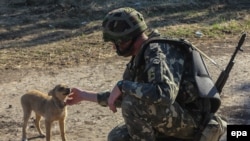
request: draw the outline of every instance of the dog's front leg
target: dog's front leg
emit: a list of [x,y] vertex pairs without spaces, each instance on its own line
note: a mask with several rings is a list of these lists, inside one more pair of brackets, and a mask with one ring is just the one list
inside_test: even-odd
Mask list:
[[60,120],[59,118],[59,124],[61,135],[62,141],[66,141],[65,132],[65,125],[64,127],[65,122],[65,118],[61,118]]
[[51,129],[51,127],[52,121],[48,120],[45,120],[46,134],[46,141],[50,141]]

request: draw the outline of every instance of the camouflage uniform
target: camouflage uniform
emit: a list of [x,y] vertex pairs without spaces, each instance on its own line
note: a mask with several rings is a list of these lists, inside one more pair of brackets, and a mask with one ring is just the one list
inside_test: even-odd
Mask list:
[[[187,97],[183,100],[194,103],[197,99],[197,93],[191,79],[185,79],[181,81],[184,77],[188,78],[189,70],[185,68],[189,64],[184,60],[188,60],[185,51],[173,45],[166,43],[151,43],[144,45],[139,54],[131,59],[131,60],[128,64],[123,76],[121,91],[123,95],[116,104],[122,109],[122,113],[125,123],[114,128],[110,133],[108,137],[108,141],[127,141],[131,140],[136,141],[159,141],[161,136],[168,137],[175,137],[183,139],[193,139],[195,135],[195,131],[201,119],[199,109],[196,109],[195,112],[190,112],[190,110],[184,109],[177,100],[176,101],[178,93],[184,93]],[[100,105],[107,106],[107,100],[110,93],[109,92],[106,92],[98,94],[98,101]]]

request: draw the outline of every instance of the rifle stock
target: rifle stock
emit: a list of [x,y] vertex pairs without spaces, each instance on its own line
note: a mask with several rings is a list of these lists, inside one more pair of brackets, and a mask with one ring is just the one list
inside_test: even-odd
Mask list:
[[223,70],[220,74],[215,84],[216,87],[219,93],[221,93],[222,90],[229,76],[229,74],[232,69],[234,65],[234,60],[236,55],[238,51],[244,51],[241,48],[244,42],[246,37],[246,33],[243,33],[243,34],[240,39],[236,48],[227,66],[225,67],[227,68]]

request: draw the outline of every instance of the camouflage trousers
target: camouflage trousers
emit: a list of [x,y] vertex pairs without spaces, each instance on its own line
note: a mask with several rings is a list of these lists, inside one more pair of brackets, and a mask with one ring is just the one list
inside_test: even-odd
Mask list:
[[121,104],[123,119],[124,117],[125,124],[121,124],[116,127],[109,133],[108,137],[108,141],[156,141],[165,140],[173,137],[177,139],[174,141],[178,141],[179,139],[190,140],[194,139],[195,131],[197,125],[192,116],[185,110],[180,107],[178,103],[169,104],[167,103],[159,103],[155,104],[151,103],[151,104],[140,100],[130,95],[126,95],[123,99]]

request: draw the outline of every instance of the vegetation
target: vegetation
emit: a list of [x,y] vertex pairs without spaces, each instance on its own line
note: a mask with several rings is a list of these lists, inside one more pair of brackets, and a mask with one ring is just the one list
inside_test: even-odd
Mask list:
[[[115,53],[110,45],[102,41],[101,22],[106,13],[112,9],[124,6],[129,6],[135,8],[143,14],[150,28],[158,29],[162,35],[167,36],[181,38],[185,38],[195,43],[199,41],[205,41],[211,43],[221,41],[221,39],[238,37],[244,31],[249,32],[250,28],[249,9],[250,5],[238,3],[236,4],[219,4],[215,5],[203,2],[197,3],[167,3],[161,0],[151,1],[110,1],[112,0],[100,1],[96,0],[78,6],[72,5],[69,7],[56,4],[35,6],[29,5],[20,5],[22,6],[11,5],[5,6],[1,4],[0,11],[0,42],[0,70],[33,68],[38,69],[69,67],[111,58],[115,56]],[[203,37],[197,38],[196,31],[202,32]]]

